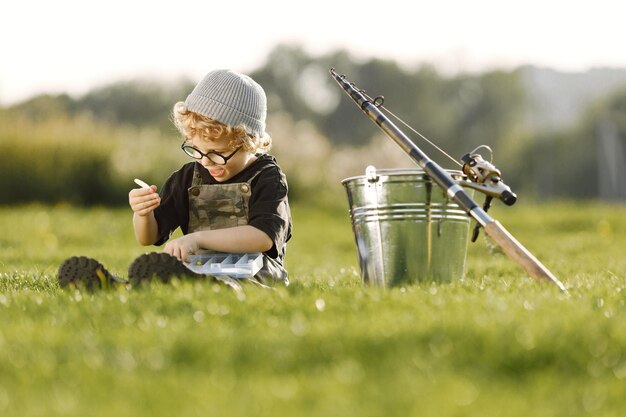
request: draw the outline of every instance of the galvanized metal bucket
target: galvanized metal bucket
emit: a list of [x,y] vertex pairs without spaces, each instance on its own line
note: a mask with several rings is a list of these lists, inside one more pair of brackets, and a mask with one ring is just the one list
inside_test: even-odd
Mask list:
[[[363,281],[372,285],[390,287],[426,281],[448,282],[460,279],[464,276],[470,221],[470,217],[453,202],[442,189],[438,186],[420,169],[377,169],[369,166],[364,176],[347,178],[342,181],[348,196],[352,223]],[[455,179],[464,180],[464,175],[459,171],[448,171]]]

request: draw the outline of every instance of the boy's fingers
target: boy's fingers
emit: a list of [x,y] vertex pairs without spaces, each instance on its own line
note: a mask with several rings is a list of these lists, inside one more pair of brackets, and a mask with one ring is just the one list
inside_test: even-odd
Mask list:
[[131,194],[138,197],[141,196],[146,196],[154,194],[158,195],[156,192],[157,189],[156,186],[151,186],[151,188],[136,188],[131,190],[130,193]]
[[144,216],[150,213],[160,205],[160,199],[156,199],[154,200],[150,200],[139,202],[135,202],[132,206],[133,210],[139,215]]
[[132,201],[132,203],[140,205],[140,204],[145,203],[149,203],[160,202],[160,197],[157,193],[153,193],[153,194],[131,197]]

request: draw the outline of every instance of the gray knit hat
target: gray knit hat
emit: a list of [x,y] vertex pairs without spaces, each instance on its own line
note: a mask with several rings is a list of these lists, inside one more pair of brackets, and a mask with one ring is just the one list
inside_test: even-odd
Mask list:
[[262,87],[248,76],[228,70],[215,70],[208,73],[196,86],[187,98],[185,104],[189,110],[213,119],[230,126],[244,125],[248,133],[261,138],[266,136],[265,130],[266,124],[267,102],[265,93]]

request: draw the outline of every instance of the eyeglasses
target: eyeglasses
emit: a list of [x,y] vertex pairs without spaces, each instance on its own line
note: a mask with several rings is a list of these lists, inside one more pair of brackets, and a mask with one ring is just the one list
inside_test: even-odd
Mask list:
[[181,149],[189,156],[195,159],[200,160],[204,157],[206,157],[212,162],[218,165],[225,165],[237,152],[241,147],[236,148],[230,155],[226,156],[216,152],[212,151],[205,153],[194,147],[190,145],[185,142],[181,145]]

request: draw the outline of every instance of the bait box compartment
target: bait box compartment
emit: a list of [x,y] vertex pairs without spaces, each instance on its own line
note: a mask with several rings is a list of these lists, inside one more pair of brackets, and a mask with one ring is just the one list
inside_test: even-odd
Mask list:
[[263,267],[263,255],[260,253],[221,253],[216,252],[212,253],[208,253],[189,255],[190,262],[184,263],[187,268],[196,273],[208,275],[223,276],[225,275],[234,278],[251,278]]

